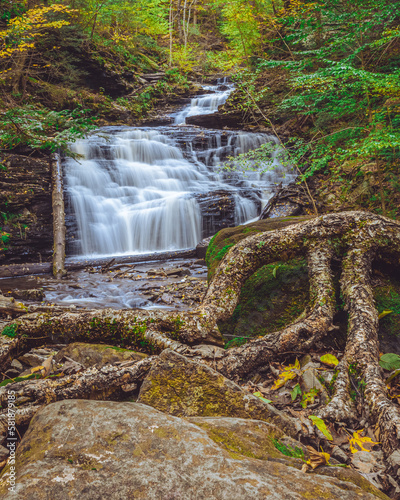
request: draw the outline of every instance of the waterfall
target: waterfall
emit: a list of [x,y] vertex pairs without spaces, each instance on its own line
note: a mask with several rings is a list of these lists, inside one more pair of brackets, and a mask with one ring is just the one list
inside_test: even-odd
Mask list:
[[[280,183],[287,184],[296,176],[273,157],[273,169],[265,172],[226,172],[220,168],[226,158],[254,149],[267,142],[276,142],[276,138],[267,134],[226,131],[209,131],[192,127],[165,126],[152,128],[105,127],[72,145],[71,149],[78,155],[78,159],[66,158],[64,164],[65,187],[75,227],[73,253],[78,256],[101,256],[146,253],[192,248],[204,237],[214,233],[228,224],[241,224],[256,217],[262,205],[269,199],[276,184]],[[213,197],[213,193],[231,201],[232,209],[224,221],[218,215],[218,198]],[[210,215],[207,200],[213,200],[214,212]],[[223,210],[229,210],[228,203]]]
[[[190,105],[186,107],[181,111],[175,114],[174,119],[174,123],[177,125],[186,123],[185,122],[186,117],[213,113],[217,111],[219,106],[225,103],[230,94],[234,89],[234,85],[231,83],[227,83],[226,78],[224,78],[215,86],[208,86],[202,87],[206,90],[213,93],[192,98]],[[218,93],[218,88],[222,85],[224,89]]]

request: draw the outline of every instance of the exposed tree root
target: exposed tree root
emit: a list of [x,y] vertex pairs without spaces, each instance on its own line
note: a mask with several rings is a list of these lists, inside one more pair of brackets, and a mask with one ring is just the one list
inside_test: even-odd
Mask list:
[[[344,256],[341,288],[349,316],[348,336],[344,357],[339,365],[335,396],[322,413],[325,418],[342,421],[357,418],[356,408],[350,396],[350,382],[352,377],[365,384],[364,396],[372,422],[376,424],[386,454],[397,448],[400,441],[400,414],[397,407],[388,399],[379,364],[378,317],[370,284],[371,262],[382,250],[397,263],[400,250],[400,224],[385,217],[363,212],[349,212],[322,216],[282,229],[249,236],[231,249],[220,264],[201,305],[188,313],[137,310],[123,311],[112,310],[34,314],[27,315],[13,322],[18,325],[18,333],[38,337],[47,336],[56,342],[99,341],[145,347],[152,354],[170,348],[207,364],[231,379],[242,379],[261,369],[266,369],[270,360],[284,351],[306,352],[325,336],[334,332],[333,319],[336,305],[331,266],[332,255]],[[217,346],[223,341],[216,324],[232,315],[238,303],[241,289],[246,280],[263,265],[279,260],[284,261],[300,255],[307,255],[310,287],[310,306],[293,324],[264,338],[251,341],[243,346],[224,351]],[[99,388],[98,397],[109,397],[108,391],[122,390],[122,379],[128,385],[138,383],[154,358],[148,358],[129,369],[113,367],[64,378],[21,382],[12,386],[21,398],[45,403],[53,400],[74,397],[93,397],[93,387]]]

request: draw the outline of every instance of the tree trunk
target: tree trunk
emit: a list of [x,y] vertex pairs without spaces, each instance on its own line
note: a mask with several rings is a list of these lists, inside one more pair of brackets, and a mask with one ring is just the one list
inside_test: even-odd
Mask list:
[[58,154],[53,154],[51,160],[52,186],[53,229],[53,275],[59,280],[66,273],[65,268],[65,216],[63,192],[63,183],[61,165],[61,161]]

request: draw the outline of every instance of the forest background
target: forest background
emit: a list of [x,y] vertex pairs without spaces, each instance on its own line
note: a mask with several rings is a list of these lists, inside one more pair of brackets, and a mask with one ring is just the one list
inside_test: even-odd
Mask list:
[[[334,191],[342,201],[350,196],[353,205],[396,218],[398,214],[400,183],[398,176],[400,136],[400,4],[395,0],[250,0],[128,0],[69,0],[62,2],[31,0],[0,0],[0,150],[36,154],[60,150],[68,153],[68,144],[100,123],[137,122],[163,101],[191,92],[191,81],[200,81],[211,74],[228,75],[236,80],[237,89],[223,109],[226,113],[239,112],[243,127],[267,127],[279,136],[287,152],[287,158],[301,173],[300,182],[310,178],[319,179],[319,189],[328,205]],[[253,153],[253,160],[267,160],[270,156],[269,145]],[[144,74],[161,72],[163,76],[150,84],[143,79]],[[242,158],[244,169],[249,158]]]

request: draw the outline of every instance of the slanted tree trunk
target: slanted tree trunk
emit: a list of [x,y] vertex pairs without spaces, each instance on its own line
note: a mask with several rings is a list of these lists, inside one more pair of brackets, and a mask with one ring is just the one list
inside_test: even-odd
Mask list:
[[[146,346],[149,353],[157,354],[167,347],[207,364],[233,380],[245,379],[260,370],[268,370],[269,362],[282,352],[305,352],[327,335],[333,336],[337,328],[333,323],[336,302],[330,261],[334,255],[342,259],[341,290],[349,316],[348,336],[344,355],[338,367],[339,372],[336,382],[336,392],[332,400],[320,413],[326,419],[345,421],[357,417],[355,408],[350,398],[349,365],[356,366],[358,378],[366,382],[365,399],[371,424],[376,424],[384,451],[387,455],[400,446],[400,409],[389,400],[379,365],[378,316],[374,303],[370,279],[372,261],[380,258],[383,253],[397,265],[400,253],[400,224],[385,217],[363,212],[345,212],[317,217],[282,229],[252,235],[237,243],[226,255],[218,267],[200,306],[188,312],[127,310],[123,311],[108,310],[60,313],[29,314],[15,321],[18,333],[35,337],[46,335],[55,341],[71,342],[75,340],[121,342]],[[224,350],[219,347],[224,342],[216,324],[231,317],[238,303],[241,290],[247,279],[263,265],[277,261],[284,261],[303,255],[307,257],[311,300],[307,309],[297,320],[283,329],[259,339],[252,340],[240,347]],[[31,381],[19,382],[17,393],[26,398],[26,386],[32,394],[40,388]],[[41,381],[40,386],[45,385],[48,398],[53,401],[57,390],[52,381]],[[121,383],[121,373],[113,378]],[[129,383],[136,383],[133,376],[129,376]],[[0,388],[0,397],[4,397],[4,388]],[[76,391],[71,391],[71,397],[78,397]],[[70,397],[64,390],[64,397]]]

